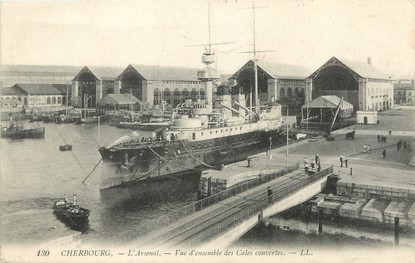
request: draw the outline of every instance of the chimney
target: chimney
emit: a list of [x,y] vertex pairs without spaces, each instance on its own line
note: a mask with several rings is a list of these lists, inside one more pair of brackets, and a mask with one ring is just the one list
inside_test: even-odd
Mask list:
[[371,64],[371,57],[368,57],[367,60],[367,62],[370,66]]

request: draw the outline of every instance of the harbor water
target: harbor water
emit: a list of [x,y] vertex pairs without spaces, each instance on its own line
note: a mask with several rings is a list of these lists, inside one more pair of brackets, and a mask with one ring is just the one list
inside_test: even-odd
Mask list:
[[[145,183],[130,189],[121,188],[108,191],[100,191],[100,186],[103,178],[108,178],[114,173],[114,169],[109,165],[100,163],[83,185],[82,182],[94,168],[101,158],[98,149],[98,145],[105,145],[132,131],[105,125],[100,126],[100,140],[98,143],[98,125],[53,124],[40,124],[46,128],[45,139],[33,139],[15,140],[1,139],[1,173],[0,196],[2,212],[2,241],[3,245],[8,243],[35,242],[38,236],[47,235],[47,232],[58,232],[67,227],[52,214],[53,203],[65,194],[71,199],[74,193],[77,197],[77,201],[81,206],[91,210],[89,224],[82,235],[82,242],[96,242],[132,228],[182,207],[197,199],[198,182],[199,178],[197,174],[182,180],[176,178],[171,180],[151,183]],[[59,145],[72,144],[72,151],[59,151]],[[50,225],[42,228],[42,224]]]
[[[100,163],[83,185],[82,182],[98,163],[101,158],[97,146],[106,145],[131,131],[101,124],[99,137],[97,125],[53,124],[42,124],[46,128],[45,139],[31,140],[11,140],[1,139],[1,174],[0,195],[2,213],[1,224],[2,245],[39,242],[39,237],[70,230],[52,214],[53,203],[65,194],[70,198],[75,193],[80,205],[91,210],[88,224],[81,235],[82,243],[97,243],[169,213],[197,200],[199,177],[198,173],[184,178],[173,178],[167,181],[149,182],[129,188],[117,188],[100,192],[101,178],[109,178],[115,171],[110,165]],[[304,231],[289,231],[264,227],[256,227],[240,239],[234,246],[276,246],[289,243],[297,245],[319,242],[326,244],[354,244],[374,246],[391,246],[390,242],[383,240],[377,240],[376,235],[368,239],[363,239],[349,235],[345,229],[340,236],[336,234],[326,234],[322,239]],[[59,145],[72,144],[72,151],[59,151]]]

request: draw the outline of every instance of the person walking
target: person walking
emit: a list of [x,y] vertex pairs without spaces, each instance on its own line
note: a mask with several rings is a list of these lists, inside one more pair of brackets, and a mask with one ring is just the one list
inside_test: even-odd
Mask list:
[[320,164],[320,158],[318,153],[316,153],[315,158],[315,164],[318,165]]
[[343,162],[344,160],[344,164],[346,168],[348,167],[348,163],[347,156],[345,156]]
[[384,159],[386,156],[386,152],[385,148],[382,152],[382,158]]
[[381,138],[381,137],[378,133],[377,138],[378,144],[380,142]]
[[367,145],[365,144],[364,143],[363,150],[365,154],[367,150]]
[[340,167],[343,167],[343,156],[340,156]]
[[272,189],[269,187],[267,187],[268,202],[271,203],[272,203]]
[[369,144],[367,147],[368,154],[372,153],[371,152],[371,146]]
[[390,128],[389,130],[389,135],[393,134],[392,133],[392,130]]
[[388,136],[383,136],[383,142],[386,143],[387,137]]

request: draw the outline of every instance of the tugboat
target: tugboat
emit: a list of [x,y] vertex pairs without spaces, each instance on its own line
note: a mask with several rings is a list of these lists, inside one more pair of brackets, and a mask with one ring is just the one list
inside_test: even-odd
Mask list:
[[90,213],[90,210],[81,207],[76,204],[76,195],[73,195],[73,203],[69,202],[65,194],[64,197],[60,200],[54,203],[53,210],[54,210],[54,214],[59,218],[68,222],[72,225],[72,224],[76,225],[81,224],[87,221]]
[[44,127],[40,127],[32,128],[28,129],[24,128],[22,124],[16,124],[13,120],[13,119],[12,115],[9,115],[10,121],[9,127],[5,127],[1,129],[1,137],[4,138],[18,139],[33,138],[39,138],[44,139],[45,129]]

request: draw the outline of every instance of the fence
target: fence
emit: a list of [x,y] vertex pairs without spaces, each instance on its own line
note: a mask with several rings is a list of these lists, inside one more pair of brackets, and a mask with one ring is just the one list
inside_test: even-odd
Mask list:
[[180,219],[210,206],[228,198],[268,182],[276,178],[291,172],[299,168],[299,163],[280,170],[274,173],[263,176],[234,186],[230,188],[205,198],[166,215],[160,217],[137,227],[125,231],[112,238],[111,242],[115,244],[120,243],[124,244],[135,239],[138,237],[155,230],[159,229],[179,220]]
[[333,172],[333,166],[332,166],[324,170],[311,176],[305,180],[299,182],[286,188],[283,190],[276,193],[269,197],[264,195],[264,197],[247,207],[237,212],[216,224],[208,228],[187,240],[186,239],[186,243],[194,245],[200,244],[209,240],[217,236],[221,233],[235,226],[240,223],[244,220],[257,214],[266,207],[273,203],[289,196],[293,194],[298,190],[309,184],[316,181],[321,178],[330,174]]

